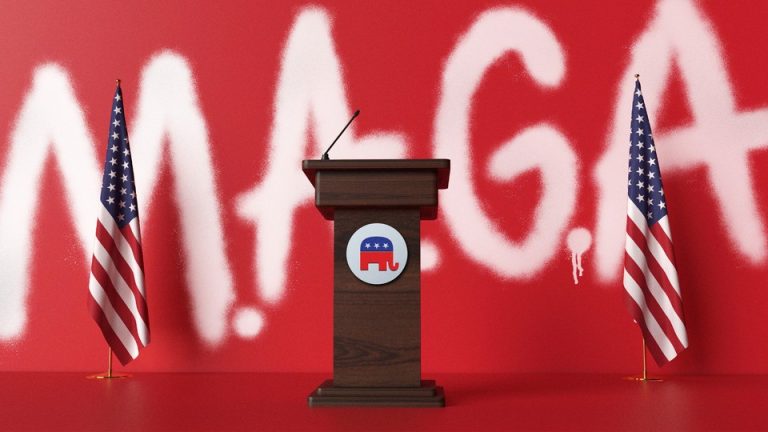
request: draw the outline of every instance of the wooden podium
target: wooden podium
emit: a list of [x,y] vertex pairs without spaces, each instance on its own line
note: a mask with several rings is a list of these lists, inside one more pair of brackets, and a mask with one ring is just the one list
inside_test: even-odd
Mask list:
[[[308,406],[393,406],[438,407],[446,406],[443,388],[421,378],[420,261],[420,219],[432,220],[437,218],[438,189],[447,189],[451,162],[446,159],[422,159],[418,160],[303,160],[303,171],[315,188],[315,204],[325,218],[334,221],[334,360],[333,379],[323,382],[308,398]],[[363,281],[378,277],[371,283]]]

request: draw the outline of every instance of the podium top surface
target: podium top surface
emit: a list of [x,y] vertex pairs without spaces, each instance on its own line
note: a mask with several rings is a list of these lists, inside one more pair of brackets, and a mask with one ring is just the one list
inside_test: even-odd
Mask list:
[[302,165],[303,171],[310,181],[315,187],[316,173],[320,171],[404,171],[434,170],[437,174],[437,189],[446,189],[448,185],[450,169],[450,159],[444,159],[339,159],[337,160],[303,160]]

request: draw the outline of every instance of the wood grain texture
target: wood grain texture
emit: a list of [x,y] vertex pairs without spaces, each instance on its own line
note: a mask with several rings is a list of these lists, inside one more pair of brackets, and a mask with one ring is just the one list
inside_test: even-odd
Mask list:
[[429,380],[422,381],[419,387],[396,388],[378,387],[336,387],[330,379],[320,385],[308,398],[309,407],[360,406],[401,407],[444,407],[446,403],[443,388],[435,385],[434,381]]
[[432,220],[437,218],[438,190],[447,188],[450,169],[450,161],[445,159],[415,159],[413,160],[304,160],[302,165],[304,172],[316,189],[315,204],[326,219],[333,220],[336,209],[343,208],[402,208],[413,207],[419,209],[421,219]]
[[[419,210],[412,209],[337,209],[335,216],[334,243],[334,385],[344,387],[417,387],[421,386],[420,255],[419,245],[420,227]],[[349,269],[346,258],[347,241],[358,228],[370,223],[382,223],[392,226],[403,235],[408,249],[408,261],[401,275],[392,282],[382,285],[369,285],[359,280]]]

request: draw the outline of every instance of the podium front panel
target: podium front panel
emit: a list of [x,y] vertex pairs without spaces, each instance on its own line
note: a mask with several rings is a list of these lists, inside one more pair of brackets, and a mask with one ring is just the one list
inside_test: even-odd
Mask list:
[[[420,212],[418,208],[384,209],[359,209],[337,208],[335,212],[334,247],[334,387],[419,387],[421,383],[420,268]],[[347,244],[354,233],[361,227],[372,223],[381,223],[393,226],[403,237],[408,249],[408,261],[401,274],[394,281],[381,285],[370,285],[358,279],[348,267],[346,254]]]

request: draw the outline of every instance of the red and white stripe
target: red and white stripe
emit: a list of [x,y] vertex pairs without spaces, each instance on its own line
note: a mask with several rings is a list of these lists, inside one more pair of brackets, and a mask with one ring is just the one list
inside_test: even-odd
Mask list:
[[98,218],[89,285],[89,308],[93,316],[112,350],[123,365],[138,357],[140,350],[150,342],[149,322],[144,285],[143,261],[140,240],[139,223],[138,218],[133,218],[129,224],[120,229],[106,208],[102,204]]
[[683,315],[681,295],[676,268],[668,219],[666,215],[649,227],[647,220],[632,200],[628,199],[627,234],[625,248],[624,271],[623,283],[635,321],[640,325],[648,349],[658,364],[662,365],[674,358],[689,345]]

